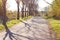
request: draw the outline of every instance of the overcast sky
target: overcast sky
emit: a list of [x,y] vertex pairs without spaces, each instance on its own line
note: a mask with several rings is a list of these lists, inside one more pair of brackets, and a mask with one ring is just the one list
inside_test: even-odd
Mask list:
[[[15,1],[16,0],[8,0],[7,3],[7,9],[10,10],[14,10],[12,11],[17,10],[17,5]],[[48,4],[42,0],[40,0],[38,1],[39,9],[39,10],[43,10],[43,8],[48,6]],[[51,0],[45,0],[50,3],[53,1]],[[21,5],[21,4],[20,3],[20,5]]]
[[[39,8],[39,10],[45,10],[42,8],[49,6],[49,4],[48,4],[44,1],[43,0],[39,0],[38,2]],[[49,3],[52,3],[54,1],[50,0],[45,0]]]

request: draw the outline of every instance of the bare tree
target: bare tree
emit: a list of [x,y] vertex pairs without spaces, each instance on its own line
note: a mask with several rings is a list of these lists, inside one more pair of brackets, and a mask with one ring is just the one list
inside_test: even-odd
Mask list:
[[2,0],[2,4],[3,12],[3,19],[2,17],[3,21],[3,24],[6,24],[6,4],[7,0]]
[[17,6],[17,12],[18,10],[17,15],[17,20],[19,20],[19,8],[20,0],[16,0]]
[[28,9],[29,7],[29,15],[35,15],[35,11],[37,11],[37,6],[38,8],[37,1],[35,0],[30,0],[29,5]]
[[27,17],[26,16],[28,17],[28,13],[25,13],[28,11],[26,9],[28,8],[29,0],[22,0],[23,8],[22,6],[22,11],[25,11],[21,13],[26,15],[23,16]]
[[22,18],[26,16],[26,3],[28,2],[25,2],[29,0],[21,0],[22,4],[22,11],[21,9],[22,13]]
[[24,0],[22,0],[22,19],[24,16]]
[[[28,12],[27,16],[28,15],[29,16],[33,14],[33,11],[34,13],[37,9],[38,4],[37,6],[37,0],[21,0],[22,2],[23,7],[22,8],[22,18],[24,15],[24,13],[26,17],[26,11],[29,11]],[[28,10],[26,10],[26,9],[27,9]]]

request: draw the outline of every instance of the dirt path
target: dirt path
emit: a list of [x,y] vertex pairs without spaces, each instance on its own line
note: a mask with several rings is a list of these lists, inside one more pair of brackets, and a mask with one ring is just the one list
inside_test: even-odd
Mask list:
[[[0,32],[0,40],[54,40],[56,39],[52,38],[50,33],[48,25],[46,20],[40,17],[36,17],[38,16],[31,18],[31,19],[24,21],[23,21],[20,23],[13,26],[11,27],[13,28],[8,29],[7,27],[6,31]],[[53,36],[54,36],[54,35],[53,34]]]

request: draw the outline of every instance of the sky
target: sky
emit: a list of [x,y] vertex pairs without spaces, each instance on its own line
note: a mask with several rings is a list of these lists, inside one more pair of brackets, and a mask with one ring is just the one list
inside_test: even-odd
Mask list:
[[[39,10],[44,10],[44,7],[46,7],[50,5],[48,4],[44,1],[43,0],[39,0],[38,3],[39,6]],[[51,4],[53,1],[51,0],[46,0],[47,2]]]
[[[10,10],[14,11],[17,10],[17,5],[15,1],[16,0],[8,0],[7,3],[7,9]],[[39,7],[38,10],[45,10],[42,8],[49,6],[47,3],[42,0],[39,0],[38,3]],[[52,3],[52,0],[46,0],[47,2]],[[21,5],[21,3],[19,4]],[[19,6],[21,7],[23,6]]]

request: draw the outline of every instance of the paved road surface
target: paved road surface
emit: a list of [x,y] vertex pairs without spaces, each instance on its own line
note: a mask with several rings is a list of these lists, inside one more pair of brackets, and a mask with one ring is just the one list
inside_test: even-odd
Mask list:
[[40,17],[36,17],[38,16],[34,17],[28,20],[20,22],[20,23],[13,26],[11,27],[13,28],[8,29],[6,25],[6,30],[2,32],[0,32],[0,40],[54,40],[56,39],[52,39],[48,25],[46,20]]

